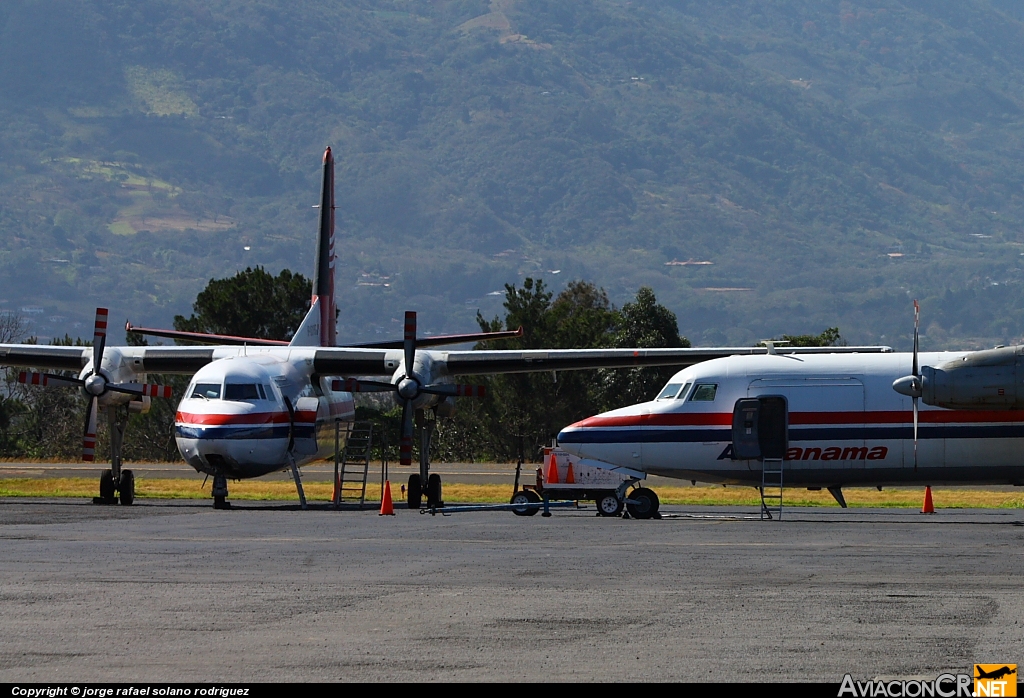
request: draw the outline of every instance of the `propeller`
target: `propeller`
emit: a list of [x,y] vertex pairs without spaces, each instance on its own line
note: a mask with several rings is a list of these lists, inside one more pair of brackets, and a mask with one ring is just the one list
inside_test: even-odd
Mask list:
[[417,345],[417,314],[413,311],[406,311],[405,318],[403,347],[404,355],[404,375],[396,382],[386,382],[354,379],[334,380],[332,384],[332,390],[359,393],[382,392],[394,392],[402,403],[402,427],[400,443],[400,465],[412,465],[412,456],[414,402],[422,394],[426,394],[450,397],[484,397],[485,386],[477,385],[439,383],[423,385],[413,372]]
[[108,308],[97,308],[95,317],[92,368],[91,373],[83,378],[62,376],[48,373],[19,372],[18,382],[27,385],[73,387],[81,387],[89,400],[85,421],[82,451],[82,460],[93,461],[95,456],[96,428],[99,397],[109,392],[116,392],[140,397],[144,396],[170,398],[172,394],[172,387],[157,384],[125,383],[111,383],[100,369],[105,347],[108,315]]
[[919,363],[919,314],[920,310],[918,300],[913,301],[915,317],[912,368],[912,374],[896,380],[893,384],[893,389],[897,392],[912,398],[913,412],[914,467],[915,472],[918,466],[918,437],[919,409],[918,400],[923,394],[923,383]]

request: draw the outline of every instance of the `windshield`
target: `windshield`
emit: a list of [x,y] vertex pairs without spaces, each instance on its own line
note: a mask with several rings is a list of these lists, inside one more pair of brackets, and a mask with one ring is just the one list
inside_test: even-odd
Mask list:
[[717,393],[717,384],[697,384],[690,399],[692,401],[714,401]]
[[214,399],[219,399],[221,390],[221,386],[219,384],[197,383],[194,387],[189,397],[197,398]]
[[655,399],[658,400],[671,399],[675,397],[682,385],[681,383],[668,383],[661,392]]
[[245,400],[259,400],[260,396],[257,384],[229,384],[225,384],[225,399],[238,401]]

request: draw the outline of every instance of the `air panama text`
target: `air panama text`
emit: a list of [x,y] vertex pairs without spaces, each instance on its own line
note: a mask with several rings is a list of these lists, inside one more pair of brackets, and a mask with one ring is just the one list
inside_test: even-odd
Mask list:
[[[829,446],[827,447],[810,447],[806,448],[794,447],[787,450],[785,459],[790,461],[811,460],[835,461],[840,460],[885,460],[889,449],[883,446],[867,447],[849,447]],[[717,460],[731,459],[733,455],[733,447],[730,443],[719,456]]]

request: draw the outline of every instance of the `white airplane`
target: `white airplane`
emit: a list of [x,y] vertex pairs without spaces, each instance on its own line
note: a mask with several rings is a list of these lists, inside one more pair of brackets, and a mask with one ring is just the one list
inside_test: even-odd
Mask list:
[[[180,454],[194,469],[212,476],[214,507],[227,507],[227,479],[246,479],[290,468],[303,503],[299,466],[332,452],[334,423],[354,419],[352,392],[393,392],[404,408],[400,455],[402,465],[411,465],[414,411],[429,410],[442,417],[452,414],[455,396],[482,396],[483,387],[454,383],[457,377],[505,373],[691,364],[727,355],[764,353],[764,348],[545,350],[521,351],[435,351],[421,347],[516,336],[516,332],[473,334],[417,339],[415,312],[406,312],[403,341],[340,347],[335,345],[334,242],[334,161],[329,147],[324,156],[313,294],[309,312],[290,342],[127,327],[139,333],[216,344],[212,346],[106,346],[107,309],[98,309],[92,348],[9,344],[0,345],[0,365],[78,373],[77,377],[48,373],[22,372],[18,380],[27,384],[77,386],[89,400],[83,443],[83,460],[94,460],[97,411],[106,410],[111,432],[111,468],[101,474],[98,502],[131,504],[135,497],[132,471],[121,468],[121,444],[129,411],[146,411],[152,396],[170,398],[170,388],[146,383],[147,373],[194,375],[177,409],[174,432]],[[442,502],[440,476],[429,473],[429,443],[432,432],[425,428],[419,473],[409,477],[408,506],[419,509],[424,493],[431,507]]]
[[[918,308],[915,300],[915,335],[913,353],[844,353],[805,355],[730,356],[693,365],[674,375],[654,400],[597,415],[566,427],[558,436],[559,447],[579,457],[647,474],[688,480],[762,487],[765,468],[784,470],[784,485],[829,490],[844,509],[843,486],[863,486],[979,484],[1024,485],[1024,345],[971,352],[918,352]],[[637,507],[643,517],[658,512],[656,494],[642,487]]]

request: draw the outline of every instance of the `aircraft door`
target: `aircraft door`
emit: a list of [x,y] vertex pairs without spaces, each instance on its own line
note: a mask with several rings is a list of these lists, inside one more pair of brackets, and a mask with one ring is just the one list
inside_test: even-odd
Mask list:
[[788,411],[786,398],[782,396],[763,396],[754,398],[745,398],[738,400],[734,408],[732,430],[734,459],[745,460],[784,459],[788,448]]

